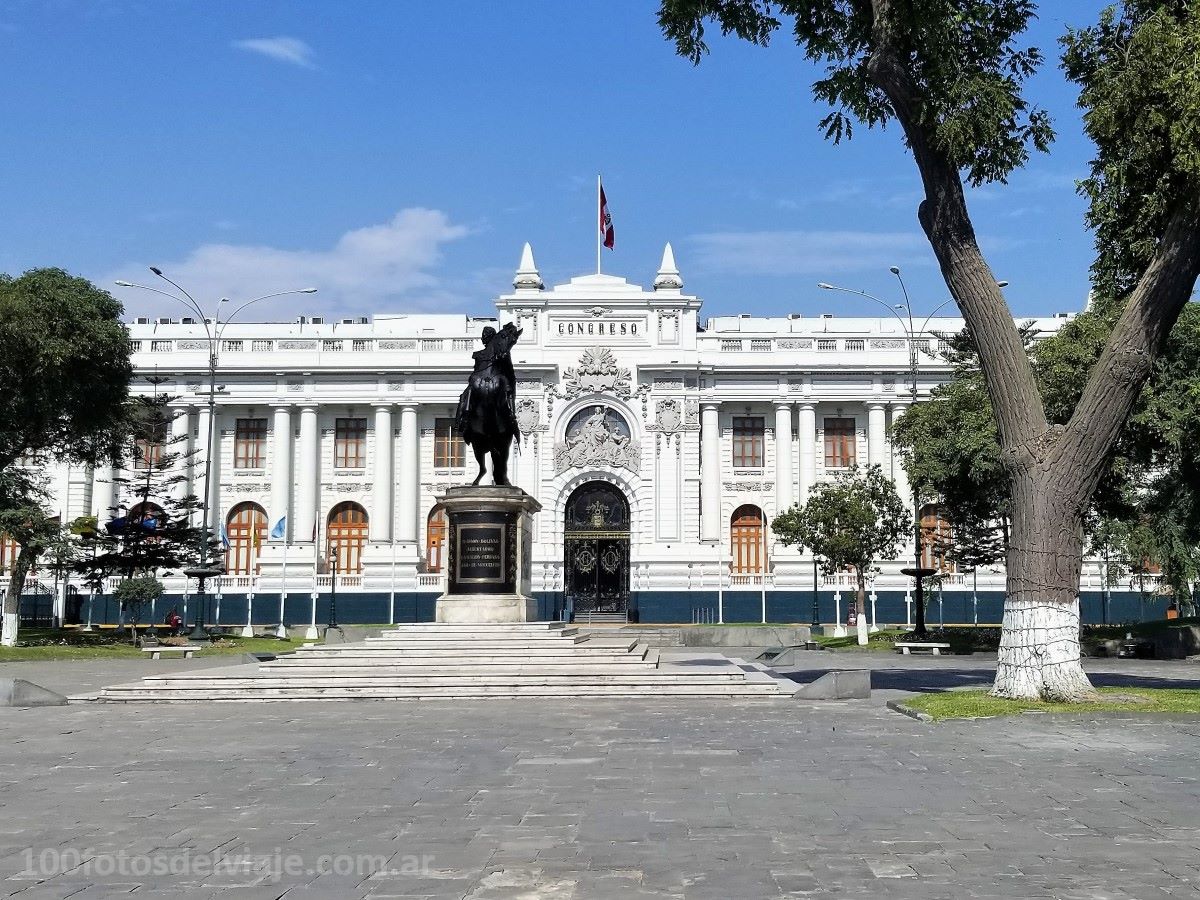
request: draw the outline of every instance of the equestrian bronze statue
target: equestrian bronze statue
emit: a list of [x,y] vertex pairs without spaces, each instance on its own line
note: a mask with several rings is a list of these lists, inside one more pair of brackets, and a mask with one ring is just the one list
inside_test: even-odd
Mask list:
[[509,452],[518,432],[515,405],[515,375],[510,351],[523,332],[510,322],[498,331],[490,326],[484,328],[481,337],[485,347],[473,353],[474,369],[460,398],[455,421],[459,436],[471,447],[479,467],[479,473],[473,483],[478,486],[485,473],[485,458],[491,454],[494,485],[510,486],[507,474]]

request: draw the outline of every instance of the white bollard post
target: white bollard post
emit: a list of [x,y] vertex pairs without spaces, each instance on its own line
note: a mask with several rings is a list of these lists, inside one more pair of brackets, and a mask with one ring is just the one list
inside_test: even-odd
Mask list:
[[247,593],[247,620],[241,631],[241,637],[246,638],[252,638],[254,635],[252,624],[252,607],[254,595],[253,587]]
[[906,628],[911,630],[913,626],[912,621],[912,606],[913,602],[910,590],[906,590],[905,594],[906,614]]
[[870,633],[876,633],[880,630],[877,623],[876,609],[877,599],[877,593],[873,589],[870,594],[871,610],[871,620]]
[[318,592],[315,588],[311,593],[311,622],[305,633],[305,639],[310,641],[318,639],[319,635],[316,624],[316,619]]
[[838,637],[845,637],[848,631],[842,621],[841,614],[841,595],[840,590],[835,590],[834,598],[835,600],[835,624],[833,636]]

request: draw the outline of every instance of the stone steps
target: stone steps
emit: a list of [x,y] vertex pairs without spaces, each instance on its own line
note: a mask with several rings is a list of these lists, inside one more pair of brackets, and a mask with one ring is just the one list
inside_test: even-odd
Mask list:
[[536,658],[565,657],[575,659],[585,659],[596,655],[613,656],[631,653],[645,653],[634,642],[626,645],[592,647],[584,645],[572,650],[571,646],[559,647],[532,647],[524,645],[505,646],[492,644],[482,645],[470,644],[456,647],[444,646],[423,647],[417,646],[406,646],[375,648],[364,647],[360,645],[340,645],[346,649],[325,649],[313,652],[298,652],[293,656],[304,659],[352,658],[365,659],[385,659],[396,656],[438,658],[458,658],[462,656],[478,656]]
[[622,671],[658,667],[658,655],[648,654],[644,657],[630,655],[584,660],[573,659],[523,660],[485,658],[454,660],[420,658],[416,659],[393,659],[373,663],[360,660],[341,660],[335,659],[304,661],[281,659],[261,664],[260,670],[267,673],[294,672],[301,675],[311,671],[332,672],[376,672],[380,674],[403,673],[412,671],[433,673],[462,671],[467,672],[489,671],[502,672],[535,670],[553,672],[603,668],[610,671]]
[[369,699],[483,699],[541,697],[557,699],[619,697],[651,700],[668,697],[778,698],[786,695],[773,685],[730,682],[710,682],[693,677],[685,683],[673,684],[634,685],[599,683],[580,683],[569,685],[508,685],[440,686],[418,685],[407,687],[383,686],[343,688],[328,686],[305,687],[297,685],[281,688],[258,690],[234,687],[216,688],[207,687],[193,691],[171,687],[125,692],[115,688],[106,688],[102,699],[106,702],[272,702]]
[[606,697],[640,698],[695,696],[764,698],[792,696],[797,686],[763,666],[708,653],[689,660],[663,662],[658,651],[628,635],[594,637],[554,622],[499,626],[415,625],[397,627],[374,639],[354,644],[306,645],[291,654],[263,664],[149,676],[137,683],[105,688],[98,699],[111,702],[265,701],[469,698]]

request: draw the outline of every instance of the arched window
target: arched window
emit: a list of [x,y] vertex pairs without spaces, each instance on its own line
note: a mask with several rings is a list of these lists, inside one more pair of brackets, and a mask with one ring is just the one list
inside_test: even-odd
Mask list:
[[941,573],[955,572],[955,563],[948,557],[953,547],[950,523],[943,517],[939,505],[929,504],[921,508],[921,520],[922,566],[934,569]]
[[332,564],[328,562],[334,558],[334,547],[336,547],[337,574],[362,574],[362,552],[368,538],[368,515],[361,505],[353,502],[344,502],[331,509],[327,522],[327,536],[326,559],[332,570]]
[[164,524],[164,513],[161,507],[153,503],[148,502],[136,504],[128,510],[128,522],[133,523],[143,523],[149,528],[160,528]]
[[265,537],[267,519],[266,514],[262,507],[252,502],[245,502],[237,505],[230,511],[226,525],[226,533],[229,544],[226,554],[226,573],[240,575],[259,574],[260,570],[259,560],[262,543]]
[[428,572],[441,572],[445,561],[445,545],[447,530],[447,520],[445,509],[439,505],[430,512],[427,522],[427,551],[426,558]]
[[762,513],[758,506],[745,505],[736,509],[731,519],[732,571],[735,574],[761,574],[765,569],[764,526]]

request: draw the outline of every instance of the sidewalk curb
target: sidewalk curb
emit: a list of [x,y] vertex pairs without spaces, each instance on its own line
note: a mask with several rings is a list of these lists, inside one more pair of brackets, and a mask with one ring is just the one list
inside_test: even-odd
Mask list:
[[901,700],[887,700],[886,706],[896,712],[913,719],[925,723],[933,723],[933,718],[928,714],[907,706]]

